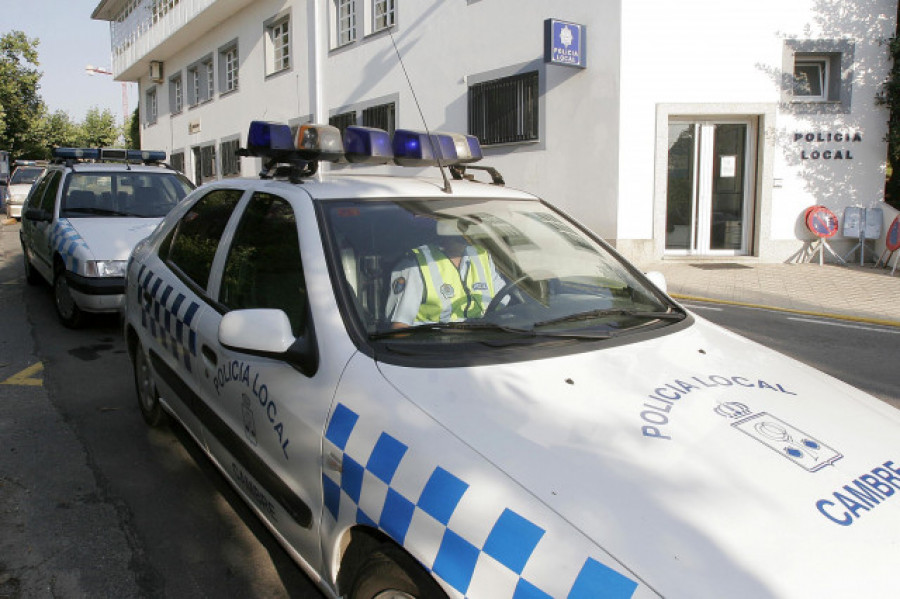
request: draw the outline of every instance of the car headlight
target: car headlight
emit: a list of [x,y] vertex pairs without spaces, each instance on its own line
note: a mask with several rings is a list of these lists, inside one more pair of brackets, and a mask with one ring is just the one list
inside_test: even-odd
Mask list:
[[126,272],[127,260],[90,260],[85,262],[84,268],[86,276],[91,277],[124,277]]

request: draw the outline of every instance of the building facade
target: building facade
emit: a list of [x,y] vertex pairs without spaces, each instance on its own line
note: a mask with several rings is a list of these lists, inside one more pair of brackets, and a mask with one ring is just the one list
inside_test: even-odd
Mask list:
[[894,34],[898,0],[759,0],[751,4],[713,0],[627,2],[623,0],[572,0],[563,4],[529,0],[101,0],[92,17],[111,22],[113,69],[118,79],[140,84],[142,147],[168,150],[174,163],[197,182],[258,173],[259,160],[233,156],[245,143],[248,123],[256,118],[298,125],[309,121],[420,129],[459,131],[478,135],[485,147],[486,162],[502,171],[508,185],[532,191],[566,210],[638,262],[669,258],[724,257],[776,262],[799,258],[810,245],[804,215],[809,206],[825,205],[840,217],[846,207],[883,207],[887,111],[875,102],[890,65],[885,41]]

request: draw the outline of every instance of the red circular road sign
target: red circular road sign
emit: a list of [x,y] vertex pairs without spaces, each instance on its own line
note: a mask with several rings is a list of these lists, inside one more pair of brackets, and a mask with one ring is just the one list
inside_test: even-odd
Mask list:
[[900,215],[897,215],[888,229],[885,240],[886,247],[889,251],[893,252],[900,248]]
[[817,205],[807,209],[806,214],[806,223],[809,230],[819,238],[830,238],[834,236],[838,230],[839,225],[837,216],[825,206]]

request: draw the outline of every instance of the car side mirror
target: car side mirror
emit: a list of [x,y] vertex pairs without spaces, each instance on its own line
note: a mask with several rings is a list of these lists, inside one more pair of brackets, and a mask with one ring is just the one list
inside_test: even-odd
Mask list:
[[290,322],[285,312],[279,309],[244,309],[231,311],[225,314],[220,322],[218,334],[219,343],[226,348],[243,353],[285,361],[307,376],[313,376],[318,369],[318,353],[313,329],[295,338],[292,331]]
[[52,219],[50,215],[45,211],[41,209],[37,208],[29,208],[24,211],[23,217],[24,219],[39,222],[50,222]]
[[644,273],[647,279],[651,282],[660,290],[664,293],[667,293],[667,285],[665,277],[662,272],[656,271],[650,271],[645,273]]

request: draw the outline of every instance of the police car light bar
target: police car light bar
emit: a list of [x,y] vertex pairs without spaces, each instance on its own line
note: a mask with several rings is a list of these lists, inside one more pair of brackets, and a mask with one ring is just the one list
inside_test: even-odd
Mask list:
[[388,132],[382,129],[358,126],[348,126],[344,133],[344,146],[346,159],[351,163],[386,164],[394,158],[391,146],[391,140]]
[[249,128],[246,155],[253,156],[268,157],[276,159],[288,157],[295,150],[290,128],[287,124],[260,121],[252,121]]
[[396,164],[403,166],[434,166],[438,164],[438,157],[444,166],[449,166],[474,162],[480,160],[483,156],[478,140],[474,136],[451,133],[436,132],[429,135],[423,132],[400,129],[395,132],[393,142],[394,160]]
[[90,160],[100,160],[100,150],[97,148],[79,148],[61,147],[52,149],[52,155],[54,158],[67,159]]
[[128,149],[126,153],[126,159],[129,161],[139,161],[147,163],[150,162],[162,162],[166,160],[167,156],[166,151]]
[[344,156],[344,148],[340,131],[337,127],[326,125],[305,124],[300,127],[297,133],[296,147],[300,157],[311,161],[320,160],[335,162]]

